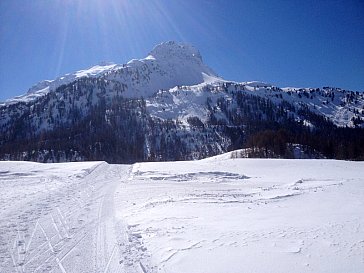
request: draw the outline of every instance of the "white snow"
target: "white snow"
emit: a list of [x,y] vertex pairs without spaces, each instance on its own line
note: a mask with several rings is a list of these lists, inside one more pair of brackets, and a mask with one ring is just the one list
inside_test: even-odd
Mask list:
[[228,153],[217,157],[190,162],[140,163],[132,165],[109,165],[103,162],[48,164],[20,162],[0,162],[0,272],[210,272],[363,272],[364,265],[364,162],[324,160],[231,159]]
[[37,84],[28,90],[27,94],[23,96],[27,98],[27,96],[45,89],[47,87],[49,91],[53,91],[60,86],[66,84],[70,83],[75,80],[79,78],[88,77],[93,78],[91,77],[96,77],[111,70],[115,69],[119,66],[117,64],[103,62],[87,69],[86,69],[67,74],[63,76],[59,77],[54,80],[48,80],[42,81]]
[[26,94],[9,99],[2,103],[0,105],[7,105],[14,104],[18,102],[30,102],[35,100],[38,98],[43,96],[49,92],[55,91],[59,86],[70,83],[80,78],[88,77],[93,78],[97,77],[107,72],[112,70],[117,69],[118,65],[117,64],[107,63],[104,62],[90,68],[74,72],[75,73],[69,73],[63,76],[57,78],[53,80],[45,80],[38,83],[31,87]]
[[213,70],[203,63],[202,58],[198,50],[194,47],[188,44],[170,41],[159,44],[150,52],[146,58],[138,60],[134,59],[130,61],[125,65],[113,73],[107,73],[107,79],[125,84],[127,88],[123,93],[123,97],[143,97],[145,98],[153,96],[159,89],[167,90],[182,85],[188,85],[188,86],[219,81],[223,81]]
[[81,70],[75,73],[75,77],[77,78],[84,77],[94,77],[101,74],[111,70],[112,69],[116,68],[118,66],[115,64],[106,64],[104,65],[97,65],[85,70]]

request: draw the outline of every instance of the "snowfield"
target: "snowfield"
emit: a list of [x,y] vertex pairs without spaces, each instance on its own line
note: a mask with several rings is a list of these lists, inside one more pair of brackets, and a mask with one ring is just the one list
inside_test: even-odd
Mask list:
[[67,272],[166,272],[170,273],[275,272],[364,272],[364,162],[352,162],[323,160],[230,159],[230,154],[202,160],[186,162],[140,163],[132,165],[112,165],[102,162],[47,164],[23,162],[0,162],[0,272]]

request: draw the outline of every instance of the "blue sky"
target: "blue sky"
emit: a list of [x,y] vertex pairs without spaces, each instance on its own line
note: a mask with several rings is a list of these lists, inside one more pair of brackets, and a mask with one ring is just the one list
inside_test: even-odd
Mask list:
[[124,63],[134,58],[143,58],[157,44],[164,41],[172,40],[191,43],[200,50],[205,62],[220,75],[229,80],[243,81],[258,80],[281,86],[313,87],[334,86],[357,91],[364,91],[364,1],[360,0],[325,1],[265,0],[244,1],[208,0],[0,0],[0,101],[24,93],[35,83],[44,79],[51,79],[64,74],[92,66],[102,61]]

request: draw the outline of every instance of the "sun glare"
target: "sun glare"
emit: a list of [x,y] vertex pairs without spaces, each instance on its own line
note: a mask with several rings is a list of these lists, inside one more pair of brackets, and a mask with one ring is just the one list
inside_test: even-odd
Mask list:
[[[203,14],[199,14],[198,18],[192,15],[193,8],[182,1],[169,2],[161,0],[57,0],[57,4],[62,13],[61,29],[59,35],[59,46],[57,58],[56,73],[58,76],[63,66],[65,47],[69,46],[71,41],[71,37],[78,37],[80,42],[91,51],[96,51],[95,55],[112,56],[120,56],[119,60],[114,59],[111,61],[127,61],[130,56],[139,57],[145,57],[140,53],[146,51],[146,45],[151,46],[166,40],[188,41],[189,40],[181,30],[181,24],[185,25],[187,22],[191,27],[191,31],[196,31],[202,35],[208,35],[205,33],[214,33],[214,36],[218,36],[217,32],[211,30],[207,24],[208,20],[203,18]],[[83,49],[78,48],[80,55],[77,57],[82,58]],[[183,19],[178,15],[183,14]],[[127,51],[128,56],[124,55]],[[81,47],[80,44],[75,47]],[[88,57],[86,53],[84,58]]]

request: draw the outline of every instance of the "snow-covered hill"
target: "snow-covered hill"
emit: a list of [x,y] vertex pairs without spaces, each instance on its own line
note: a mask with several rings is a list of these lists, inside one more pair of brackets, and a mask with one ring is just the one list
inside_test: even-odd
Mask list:
[[[266,141],[257,139],[258,133],[268,130],[285,131],[284,137],[285,145],[299,144],[311,147],[328,158],[364,159],[364,153],[361,149],[364,138],[361,130],[340,130],[336,128],[364,128],[364,93],[348,91],[337,88],[282,88],[261,82],[233,82],[222,79],[204,63],[198,50],[190,45],[173,42],[165,42],[155,47],[144,59],[134,60],[122,65],[103,64],[63,76],[52,81],[44,81],[31,88],[28,93],[0,104],[0,159],[33,160],[45,162],[79,160],[107,160],[111,162],[125,162],[145,160],[174,160],[197,159],[252,145],[265,145]],[[294,157],[278,143],[273,154],[278,157]],[[329,139],[324,140],[324,135],[328,135]]]
[[0,265],[0,273],[27,272],[106,272],[166,272],[171,273],[272,272],[359,273],[364,267],[363,255],[364,251],[364,163],[328,160],[231,159],[230,154],[198,161],[154,163],[139,163],[131,165],[109,165],[103,162],[48,164],[21,162],[0,162]]

